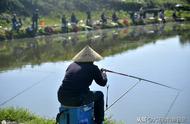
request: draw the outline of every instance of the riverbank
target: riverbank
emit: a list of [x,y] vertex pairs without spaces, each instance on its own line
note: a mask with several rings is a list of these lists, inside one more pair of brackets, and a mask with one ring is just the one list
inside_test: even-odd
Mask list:
[[[119,18],[118,22],[116,23],[111,21],[111,19],[108,19],[108,22],[103,24],[99,19],[100,12],[97,12],[93,13],[93,25],[88,27],[85,23],[85,13],[79,12],[75,15],[79,15],[79,23],[75,26],[74,26],[70,23],[68,23],[68,27],[67,32],[64,32],[61,27],[60,17],[41,17],[39,21],[39,28],[37,32],[29,31],[29,27],[27,26],[31,25],[31,23],[29,18],[24,19],[23,25],[21,29],[19,31],[15,31],[11,30],[11,24],[4,23],[0,24],[0,41],[7,40],[18,39],[32,37],[47,35],[57,34],[75,32],[85,31],[102,29],[117,28],[127,27],[133,25],[141,25],[152,24],[163,23],[161,19],[157,17],[156,18],[152,17],[146,18],[142,20],[138,20],[134,23],[131,19],[129,14],[125,11],[119,11],[117,14]],[[190,16],[189,12],[185,11],[181,11],[177,16],[179,17],[180,14],[179,22],[184,21],[188,21],[190,20]],[[166,23],[175,21],[177,21],[172,18],[172,12],[174,12],[170,10],[166,10],[165,13],[165,19]],[[111,17],[112,12],[107,12],[107,17]]]
[[[33,113],[26,109],[22,108],[19,108],[10,107],[6,108],[0,108],[0,120],[1,124],[55,124],[55,118],[49,118],[41,117]],[[107,118],[104,123],[107,124],[116,124],[116,121],[112,120],[111,118]]]
[[0,111],[0,120],[1,124],[3,124],[4,121],[5,124],[9,123],[10,124],[10,123],[15,124],[22,124],[20,123],[25,124],[55,124],[55,119],[49,119],[40,117],[32,113],[28,110],[23,108],[16,108],[10,107],[8,108],[1,108]]

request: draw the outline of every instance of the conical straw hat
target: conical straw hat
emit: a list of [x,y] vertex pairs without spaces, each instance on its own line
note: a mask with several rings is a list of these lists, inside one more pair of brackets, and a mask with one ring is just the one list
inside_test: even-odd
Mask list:
[[98,61],[102,59],[102,56],[100,55],[96,52],[89,46],[87,46],[81,50],[78,54],[74,56],[72,60],[76,62],[89,62]]

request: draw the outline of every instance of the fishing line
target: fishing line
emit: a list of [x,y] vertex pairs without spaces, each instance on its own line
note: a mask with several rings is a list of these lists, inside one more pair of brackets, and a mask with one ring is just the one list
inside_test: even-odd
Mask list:
[[137,82],[124,93],[117,99],[108,107],[106,108],[105,112],[118,102],[120,100],[128,93],[134,88],[137,86],[137,83],[138,85],[141,80],[140,80]]
[[180,91],[178,92],[177,93],[174,99],[169,107],[169,108],[166,114],[165,115],[165,119],[167,117],[174,105],[174,104],[179,96],[180,95]]
[[106,96],[106,110],[108,107],[108,98],[109,94],[108,96],[109,85],[107,85],[107,89]]
[[144,81],[158,85],[171,89],[175,90],[176,92],[177,90],[177,95],[176,96],[170,105],[168,110],[166,114],[165,115],[165,119],[167,117],[174,105],[179,95],[182,90],[180,89],[175,88],[167,85],[163,84],[153,81],[138,77],[131,75],[121,73],[105,69],[102,69],[103,71],[112,73],[121,75],[129,77],[136,79],[137,79],[140,81],[138,82],[134,85],[125,93],[120,97],[113,103],[104,111],[106,111],[112,106],[126,94],[138,84],[141,80]]
[[0,106],[2,106],[6,104],[14,99],[20,95],[24,93],[32,88],[37,85],[41,83],[43,80],[48,78],[49,76],[50,78],[50,74],[48,75],[35,83],[28,87],[24,89],[15,95],[4,101],[5,102],[0,103]]
[[[168,110],[164,117],[165,120],[172,109],[180,93],[180,91],[178,91],[174,99],[170,105]],[[163,122],[160,123],[163,124]]]

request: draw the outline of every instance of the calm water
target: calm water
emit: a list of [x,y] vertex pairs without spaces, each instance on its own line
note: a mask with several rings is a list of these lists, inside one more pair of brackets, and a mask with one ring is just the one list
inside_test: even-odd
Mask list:
[[[57,100],[57,90],[60,85],[65,73],[66,68],[71,62],[71,58],[82,48],[87,44],[91,45],[93,48],[105,57],[103,60],[95,63],[101,68],[104,68],[141,77],[162,83],[183,90],[180,94],[167,117],[175,118],[180,117],[185,118],[185,124],[189,124],[190,120],[190,89],[190,37],[188,24],[169,24],[165,25],[150,25],[145,27],[141,26],[119,29],[99,30],[88,33],[84,32],[79,34],[57,35],[49,37],[41,37],[33,39],[26,39],[15,41],[0,42],[0,104],[19,93],[30,86],[35,85],[35,86],[20,94],[13,99],[2,105],[0,107],[4,107],[11,106],[28,108],[31,111],[39,115],[47,117],[55,117],[58,111],[59,104]],[[112,116],[112,119],[121,120],[126,124],[138,123],[136,118],[148,116],[147,117],[155,118],[164,117],[176,96],[177,92],[167,88],[141,81],[135,88],[128,93],[119,101],[106,112],[106,116]],[[108,104],[110,105],[133,85],[137,82],[137,80],[109,73],[108,72],[109,95]],[[106,95],[106,87],[100,87],[94,83],[91,87],[92,90],[102,90]]]

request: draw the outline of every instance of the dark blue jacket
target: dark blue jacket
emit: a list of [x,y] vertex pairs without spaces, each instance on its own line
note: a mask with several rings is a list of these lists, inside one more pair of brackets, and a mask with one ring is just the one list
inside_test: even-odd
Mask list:
[[60,96],[62,93],[62,96],[73,96],[87,93],[89,91],[89,87],[92,83],[92,82],[94,79],[96,83],[101,86],[105,86],[107,82],[107,79],[103,79],[102,74],[102,73],[98,67],[91,62],[86,63],[84,62],[78,63],[80,62],[75,62],[71,64],[70,64],[66,71],[65,77],[64,78],[62,82],[62,84],[59,89]]

